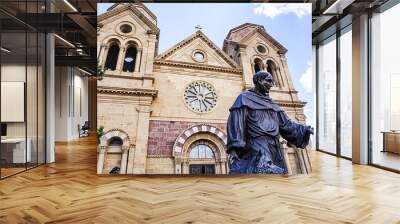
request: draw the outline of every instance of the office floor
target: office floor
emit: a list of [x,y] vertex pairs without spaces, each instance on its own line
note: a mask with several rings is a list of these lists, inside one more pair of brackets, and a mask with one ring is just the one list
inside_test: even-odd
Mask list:
[[96,151],[94,138],[84,138],[82,141],[57,145],[57,163],[40,167],[0,181],[0,223],[175,223],[384,223],[400,223],[400,175],[369,166],[352,165],[350,161],[317,152],[312,154],[313,172],[309,177],[304,175],[291,177],[273,176],[202,177],[118,176],[96,176]]
[[400,170],[400,155],[398,154],[393,153],[389,152],[383,152],[376,150],[373,155],[373,163],[379,165],[391,168],[392,169]]

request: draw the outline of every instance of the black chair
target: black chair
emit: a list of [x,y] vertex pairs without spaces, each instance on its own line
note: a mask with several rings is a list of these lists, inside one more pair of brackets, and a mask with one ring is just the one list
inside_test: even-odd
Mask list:
[[81,128],[79,124],[78,125],[79,138],[83,137],[87,137],[89,135],[89,131],[90,127],[89,121],[85,121],[84,125]]

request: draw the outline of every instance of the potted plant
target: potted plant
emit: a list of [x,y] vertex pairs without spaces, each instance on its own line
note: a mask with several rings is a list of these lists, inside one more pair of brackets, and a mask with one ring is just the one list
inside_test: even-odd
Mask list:
[[104,126],[99,126],[101,127],[97,128],[97,142],[98,146],[100,143],[100,139],[102,136],[103,134],[104,136]]

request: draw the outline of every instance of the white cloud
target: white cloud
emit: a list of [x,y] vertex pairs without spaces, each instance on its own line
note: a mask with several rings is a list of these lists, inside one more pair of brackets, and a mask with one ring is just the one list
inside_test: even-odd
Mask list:
[[300,80],[299,80],[302,86],[308,93],[312,93],[313,89],[312,71],[312,65],[311,61],[308,61],[307,63],[308,67],[306,71],[301,75]]
[[263,14],[267,17],[273,18],[279,15],[284,14],[294,13],[298,18],[302,18],[303,16],[310,15],[311,13],[311,4],[309,3],[255,3],[256,7],[253,10],[254,13],[258,15],[259,14]]

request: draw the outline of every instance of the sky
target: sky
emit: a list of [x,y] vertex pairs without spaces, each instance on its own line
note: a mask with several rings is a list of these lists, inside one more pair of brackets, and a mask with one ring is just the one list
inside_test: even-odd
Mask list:
[[[238,26],[244,23],[253,23],[263,25],[268,33],[288,50],[286,56],[290,74],[296,90],[298,91],[300,100],[307,102],[305,109],[305,113],[307,117],[307,123],[311,123],[314,118],[313,99],[311,58],[312,54],[311,7],[311,3],[203,3],[144,3],[157,17],[157,25],[160,30],[159,53],[162,53],[174,45],[196,32],[195,26],[200,24],[203,33],[222,49],[223,42],[230,29]],[[98,15],[104,13],[113,3],[98,3]]]

